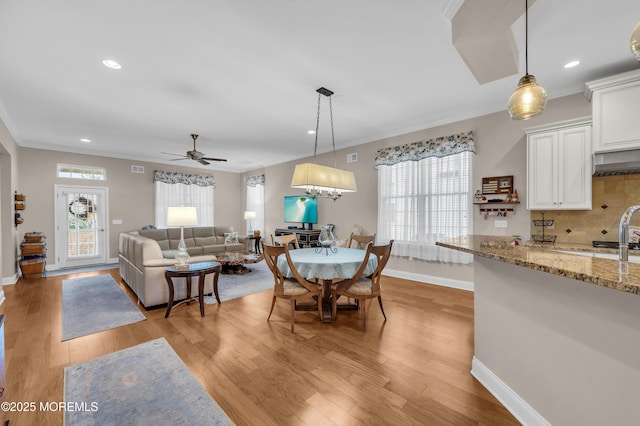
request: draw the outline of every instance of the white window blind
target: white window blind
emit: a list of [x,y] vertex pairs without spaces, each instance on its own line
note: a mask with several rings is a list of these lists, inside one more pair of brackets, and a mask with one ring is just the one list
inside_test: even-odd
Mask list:
[[[247,190],[246,211],[255,211],[256,215],[256,219],[252,220],[252,230],[259,230],[264,233],[264,185],[260,184],[257,184],[253,186],[247,186]],[[247,229],[249,224],[247,223]]]
[[197,210],[198,222],[198,226],[214,226],[214,186],[208,186],[188,185],[180,183],[169,184],[159,181],[155,181],[156,197],[155,226],[160,227],[166,227],[167,211],[169,206],[195,206]]
[[393,255],[435,261],[461,263],[471,263],[472,255],[436,246],[435,241],[472,233],[471,152],[467,151],[443,157],[430,157],[417,161],[406,161],[391,165],[378,165],[378,235],[380,240],[394,240]]

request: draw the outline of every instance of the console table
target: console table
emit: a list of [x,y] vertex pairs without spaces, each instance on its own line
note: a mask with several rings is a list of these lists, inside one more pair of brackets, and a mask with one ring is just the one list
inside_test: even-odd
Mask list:
[[299,243],[302,247],[314,247],[318,245],[318,241],[320,233],[320,230],[293,229],[285,228],[279,228],[275,230],[274,235],[277,236],[287,235],[295,233],[297,236]]

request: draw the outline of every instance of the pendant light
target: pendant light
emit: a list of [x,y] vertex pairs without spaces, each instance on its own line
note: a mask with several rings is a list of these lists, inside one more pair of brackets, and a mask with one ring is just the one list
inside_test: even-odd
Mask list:
[[330,198],[336,200],[341,197],[343,192],[356,192],[357,190],[354,173],[350,171],[339,169],[335,167],[336,160],[335,143],[332,109],[331,96],[334,92],[328,89],[322,87],[316,90],[318,93],[318,108],[316,124],[314,155],[314,162],[317,154],[318,135],[320,116],[320,110],[321,96],[323,95],[329,98],[332,144],[333,142],[334,167],[324,166],[315,163],[305,163],[296,165],[294,171],[291,183],[291,188],[297,188],[304,189],[306,194],[314,198]]
[[545,89],[537,83],[535,77],[528,73],[528,0],[525,0],[525,74],[519,81],[518,86],[509,99],[508,111],[512,119],[519,120],[525,120],[542,113],[546,105],[547,99],[547,95]]
[[630,48],[632,52],[635,56],[638,61],[640,61],[640,23],[638,23],[634,29],[631,35],[630,44]]

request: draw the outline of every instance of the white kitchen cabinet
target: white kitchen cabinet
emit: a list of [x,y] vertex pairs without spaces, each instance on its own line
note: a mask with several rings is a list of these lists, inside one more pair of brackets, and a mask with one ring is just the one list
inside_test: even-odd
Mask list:
[[532,210],[588,210],[592,208],[591,188],[592,174],[592,131],[590,118],[581,118],[548,125],[524,129],[527,136],[527,193],[526,197],[527,209]]
[[596,153],[635,149],[640,148],[640,126],[637,125],[640,112],[640,69],[589,82],[585,86],[585,96],[592,101],[593,121],[593,152]]

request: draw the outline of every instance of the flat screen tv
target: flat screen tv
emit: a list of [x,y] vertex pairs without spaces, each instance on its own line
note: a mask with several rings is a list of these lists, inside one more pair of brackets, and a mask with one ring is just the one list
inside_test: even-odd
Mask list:
[[[306,196],[284,196],[284,221],[287,223],[301,223],[304,229],[304,224],[318,224],[318,212],[317,199]],[[308,229],[312,229],[310,225]]]

